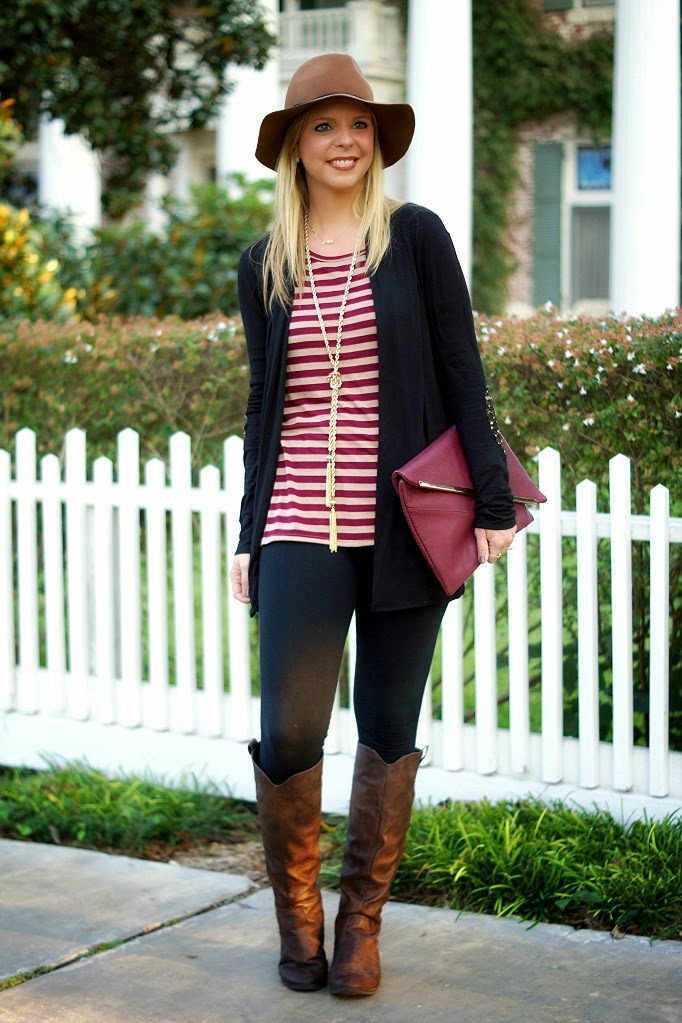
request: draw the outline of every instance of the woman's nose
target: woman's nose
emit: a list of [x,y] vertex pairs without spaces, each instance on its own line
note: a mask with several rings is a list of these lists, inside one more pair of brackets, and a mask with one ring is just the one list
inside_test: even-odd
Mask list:
[[335,141],[338,145],[347,146],[352,144],[352,138],[350,128],[342,126],[338,129]]

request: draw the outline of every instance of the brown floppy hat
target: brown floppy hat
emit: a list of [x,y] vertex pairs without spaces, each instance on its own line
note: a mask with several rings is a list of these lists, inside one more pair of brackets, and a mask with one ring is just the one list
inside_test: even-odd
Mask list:
[[298,67],[292,77],[287,90],[284,109],[269,113],[262,121],[255,155],[262,164],[274,171],[289,126],[302,113],[321,100],[340,97],[357,99],[372,110],[378,124],[378,138],[385,167],[397,162],[407,151],[414,133],[415,121],[413,108],[408,103],[374,103],[372,88],[355,60],[348,54],[330,53],[311,58]]

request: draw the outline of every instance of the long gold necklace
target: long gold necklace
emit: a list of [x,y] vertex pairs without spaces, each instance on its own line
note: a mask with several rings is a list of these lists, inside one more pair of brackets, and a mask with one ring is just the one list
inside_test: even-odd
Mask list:
[[356,239],[347,280],[339,314],[335,350],[332,352],[320,307],[315,286],[310,252],[308,226],[308,215],[306,210],[304,217],[306,259],[311,289],[320,327],[332,369],[327,377],[331,390],[331,398],[326,479],[325,504],[329,511],[329,550],[335,553],[338,549],[335,501],[336,437],[339,392],[342,382],[339,366],[342,329],[344,314],[358,253],[358,239]]

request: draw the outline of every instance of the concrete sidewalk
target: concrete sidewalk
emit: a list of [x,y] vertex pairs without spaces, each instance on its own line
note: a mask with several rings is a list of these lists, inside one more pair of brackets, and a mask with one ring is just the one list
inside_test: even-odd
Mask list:
[[[0,978],[45,968],[50,971],[0,993],[1,1023],[288,1023],[301,1020],[313,1023],[405,1023],[441,1021],[469,1023],[679,1023],[682,1018],[682,942],[654,942],[632,935],[616,940],[607,933],[541,924],[531,927],[516,920],[388,902],[381,940],[383,980],[379,993],[370,999],[346,1000],[331,997],[326,990],[297,994],[286,989],[277,978],[278,941],[271,889],[253,892],[249,878],[56,846],[0,840]],[[329,954],[338,895],[324,892]]]

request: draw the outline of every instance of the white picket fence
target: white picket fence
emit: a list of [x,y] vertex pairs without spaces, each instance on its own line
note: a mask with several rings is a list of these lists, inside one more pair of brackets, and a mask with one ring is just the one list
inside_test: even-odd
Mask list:
[[[42,753],[83,758],[108,772],[151,770],[177,785],[190,770],[249,800],[255,798],[251,764],[244,744],[259,731],[259,698],[251,692],[251,623],[246,607],[230,598],[228,573],[238,536],[238,514],[243,485],[242,442],[237,436],[225,440],[223,479],[217,466],[205,466],[193,487],[190,438],[179,432],[170,439],[169,482],[163,460],[148,460],[140,480],[139,436],[129,428],[118,435],[116,480],[112,460],[97,458],[87,479],[85,431],[74,429],[66,434],[63,479],[57,455],[45,455],[37,465],[35,432],[25,428],[16,435],[15,475],[12,479],[10,453],[0,449],[0,763],[43,767]],[[475,725],[465,721],[463,601],[451,602],[443,624],[440,717],[434,717],[429,679],[419,724],[418,745],[430,747],[418,775],[417,795],[423,801],[447,798],[513,798],[527,793],[608,807],[618,815],[663,816],[681,805],[682,754],[668,747],[669,544],[682,542],[682,520],[669,518],[669,493],[662,485],[651,490],[650,516],[631,515],[629,459],[620,454],[610,460],[610,512],[596,513],[596,485],[584,480],[577,488],[576,511],[561,511],[560,454],[549,447],[537,456],[540,489],[549,497],[528,529],[517,536],[505,568],[485,565],[474,574]],[[633,745],[632,541],[650,543],[650,746]],[[562,537],[577,537],[579,668],[579,738],[563,735]],[[599,741],[597,541],[610,539],[613,706],[613,742]],[[347,802],[357,732],[352,712],[337,692],[325,753],[324,807],[341,811]],[[540,732],[531,731],[529,713],[528,538],[539,532],[542,715]],[[497,648],[500,628],[508,634],[509,728],[498,727]],[[508,589],[506,623],[496,613],[496,586]],[[347,661],[351,704],[355,638],[351,628]],[[199,537],[200,569],[195,579],[195,526]]]

